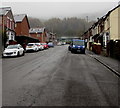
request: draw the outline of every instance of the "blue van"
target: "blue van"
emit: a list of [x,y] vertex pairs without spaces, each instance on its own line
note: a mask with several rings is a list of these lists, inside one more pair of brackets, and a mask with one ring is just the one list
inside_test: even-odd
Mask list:
[[73,39],[69,47],[68,46],[68,50],[72,52],[73,53],[77,52],[80,53],[84,53],[85,55],[85,41],[83,40],[77,39]]

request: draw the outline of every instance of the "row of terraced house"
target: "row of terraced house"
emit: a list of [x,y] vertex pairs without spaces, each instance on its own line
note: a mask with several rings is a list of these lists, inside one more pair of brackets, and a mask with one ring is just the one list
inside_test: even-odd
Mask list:
[[3,51],[5,47],[10,44],[14,44],[18,43],[24,46],[25,45],[30,42],[45,42],[49,40],[48,38],[52,35],[49,33],[48,32],[45,27],[37,28],[30,28],[29,22],[28,18],[26,14],[21,14],[13,15],[11,7],[3,7],[5,8],[0,8],[0,32],[1,36],[0,37],[2,37],[2,49]]
[[116,58],[120,59],[120,3],[119,5],[114,8],[115,9],[110,10],[107,14],[100,18],[98,18],[98,21],[93,24],[82,36],[83,39],[85,40],[87,49],[91,50],[96,53],[98,54],[102,54],[106,56],[116,57]]

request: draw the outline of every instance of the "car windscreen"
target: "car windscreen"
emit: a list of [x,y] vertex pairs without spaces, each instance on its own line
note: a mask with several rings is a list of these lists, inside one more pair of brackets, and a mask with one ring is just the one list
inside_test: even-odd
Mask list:
[[29,44],[26,46],[33,46],[35,44]]
[[18,48],[18,45],[11,45],[7,47],[7,49],[11,49]]
[[47,44],[52,45],[54,43],[49,43]]
[[42,45],[46,45],[46,43],[41,43]]
[[73,41],[73,45],[77,45],[84,46],[85,42],[84,44],[84,41]]
[[35,45],[41,45],[39,43],[35,43]]

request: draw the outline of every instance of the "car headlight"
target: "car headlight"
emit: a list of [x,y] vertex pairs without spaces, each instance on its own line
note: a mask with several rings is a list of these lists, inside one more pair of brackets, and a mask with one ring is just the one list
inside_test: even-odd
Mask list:
[[85,46],[82,46],[82,48],[85,48]]
[[75,47],[75,45],[72,46]]

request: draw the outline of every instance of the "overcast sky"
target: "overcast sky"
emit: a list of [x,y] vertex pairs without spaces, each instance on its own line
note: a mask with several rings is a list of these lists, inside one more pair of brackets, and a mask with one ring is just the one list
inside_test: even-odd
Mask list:
[[80,2],[62,2],[64,1],[60,2],[31,2],[25,1],[27,2],[21,2],[18,0],[20,2],[15,2],[12,0],[11,1],[13,2],[9,2],[9,0],[4,0],[8,2],[2,2],[2,7],[4,7],[8,6],[12,8],[13,14],[26,14],[30,17],[34,17],[42,19],[50,18],[55,17],[63,18],[66,17],[83,17],[87,16],[91,17],[92,16],[96,17],[101,16],[101,15],[106,13],[110,10],[117,6],[118,2],[117,1],[115,2],[104,2],[101,0],[103,2],[82,2],[84,1]]

